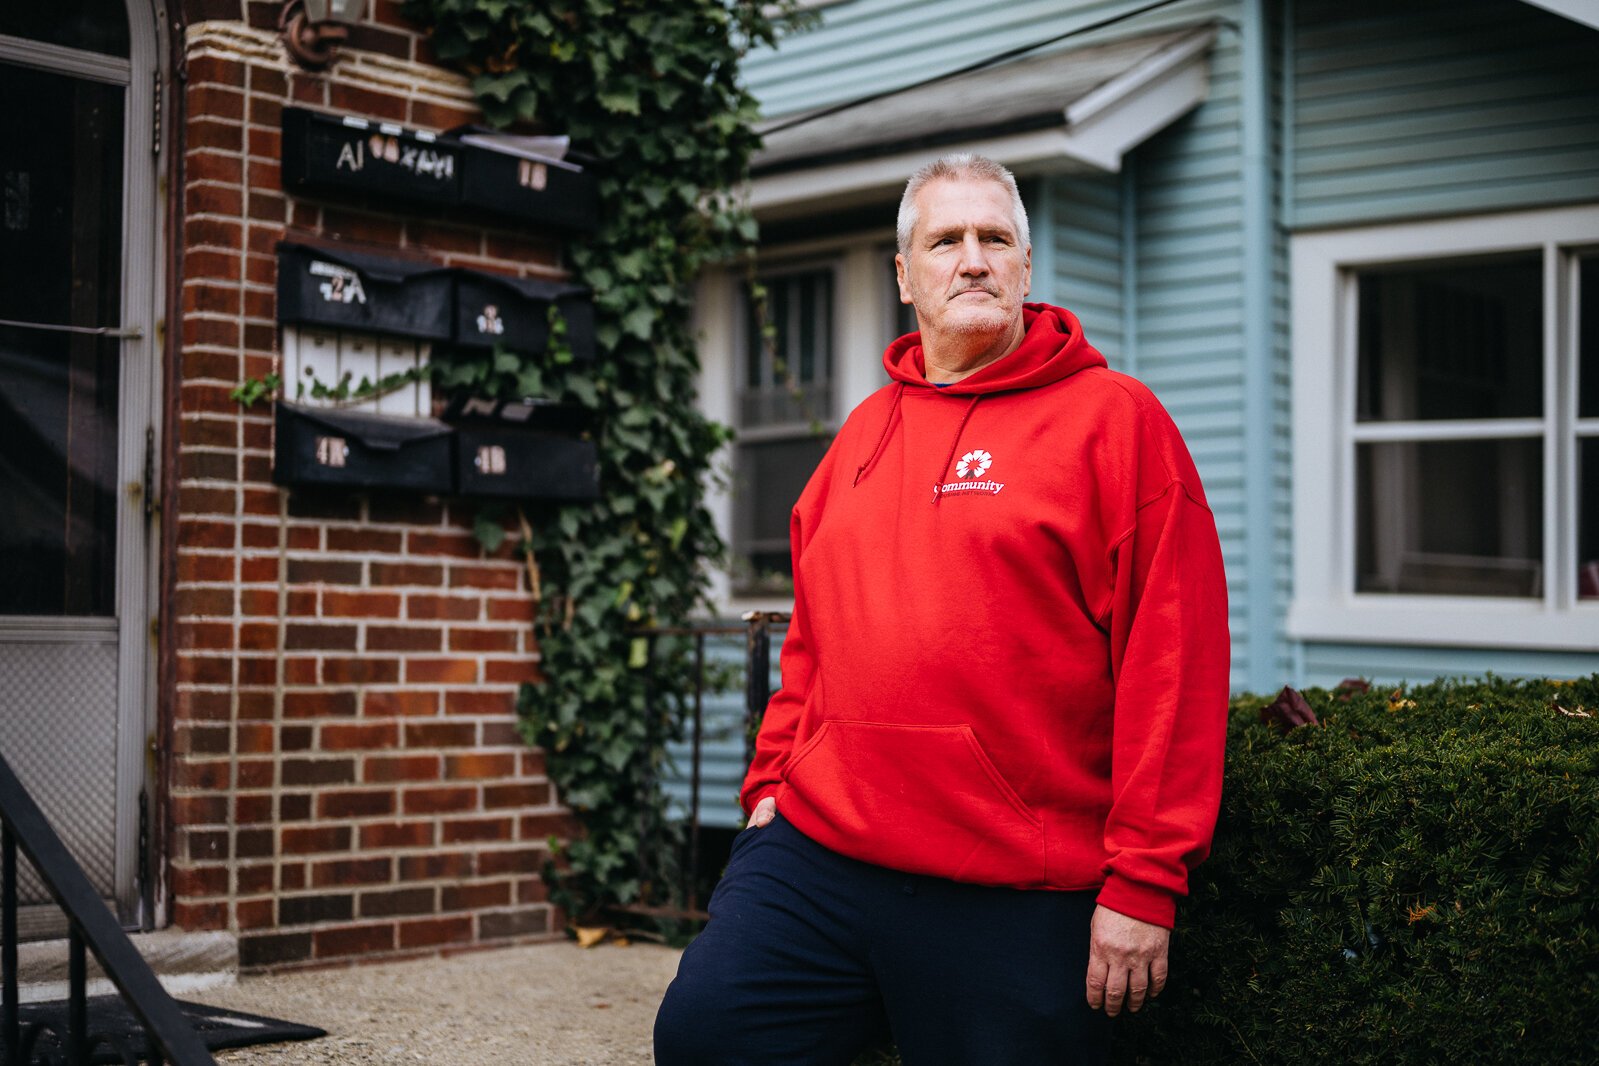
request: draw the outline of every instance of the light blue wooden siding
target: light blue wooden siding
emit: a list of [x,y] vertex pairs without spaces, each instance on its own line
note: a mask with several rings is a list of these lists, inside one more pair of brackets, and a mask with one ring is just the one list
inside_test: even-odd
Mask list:
[[1087,339],[1106,356],[1113,368],[1127,370],[1123,333],[1123,288],[1122,205],[1119,180],[1112,175],[1096,176],[1055,176],[1042,180],[1033,196],[1038,206],[1033,209],[1034,281],[1033,299],[1068,307],[1078,316]]
[[[1241,141],[1242,92],[1240,36],[1224,28],[1211,54],[1210,95],[1201,107],[1139,149],[1134,156],[1134,188],[1136,337],[1130,354],[1138,376],[1150,386],[1172,414],[1195,458],[1221,535],[1229,589],[1235,688],[1248,687],[1248,678],[1285,677],[1290,665],[1287,643],[1279,637],[1288,596],[1291,561],[1286,514],[1289,491],[1286,316],[1281,309],[1286,280],[1281,246],[1265,269],[1276,313],[1271,324],[1272,388],[1279,400],[1268,414],[1273,474],[1265,492],[1250,498],[1245,472],[1244,202]],[[1256,570],[1266,576],[1252,588],[1246,567],[1245,534],[1251,521],[1273,526],[1271,565]],[[1270,628],[1255,645],[1262,661],[1249,661],[1251,597]],[[1238,19],[1237,6],[1218,2],[1207,9],[1218,18]]]
[[1469,649],[1442,647],[1369,646],[1344,644],[1318,644],[1306,646],[1302,684],[1329,687],[1348,677],[1364,677],[1380,685],[1427,681],[1437,677],[1480,677],[1489,672],[1508,678],[1569,678],[1590,675],[1599,669],[1599,656],[1574,653],[1547,653],[1501,649]]
[[[1244,476],[1244,355],[1239,33],[1222,24],[1211,58],[1211,95],[1198,110],[1133,153],[1131,177],[1056,175],[1031,184],[1036,295],[1071,307],[1083,318],[1085,331],[1115,365],[1145,379],[1171,412],[1194,454],[1221,531],[1232,608],[1234,685],[1245,688],[1251,672],[1244,640],[1250,596],[1263,597],[1273,626],[1255,675],[1287,676],[1288,646],[1278,636],[1289,590],[1286,287],[1283,257],[1270,268],[1277,281],[1273,388],[1279,400],[1271,424],[1275,478],[1267,496],[1246,507]],[[750,57],[745,74],[768,116],[800,111],[903,85],[1140,6],[1131,2],[1027,2],[983,6],[942,0],[858,0],[825,9],[822,27],[784,39],[777,50]],[[1241,8],[1234,0],[1196,0],[1155,11],[1051,48],[1220,19],[1236,23]],[[1265,587],[1250,588],[1243,561],[1246,523],[1269,522],[1279,531]]]
[[[952,0],[854,0],[821,10],[821,26],[783,37],[776,50],[762,50],[746,58],[743,75],[768,116],[786,114],[853,99],[939,75],[1020,46],[1035,43],[1142,6],[1141,0],[1013,0],[998,4],[977,4]],[[1178,4],[1121,22],[1105,30],[1056,44],[1043,51],[1077,47],[1084,43],[1186,25],[1223,5],[1203,1]]]
[[1419,216],[1531,207],[1599,198],[1599,32],[1517,0],[1294,0],[1292,226],[1303,227],[1342,225]]

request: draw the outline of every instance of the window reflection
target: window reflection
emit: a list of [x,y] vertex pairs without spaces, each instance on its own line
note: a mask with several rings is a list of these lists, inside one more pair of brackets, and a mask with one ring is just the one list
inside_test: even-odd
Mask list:
[[129,30],[124,0],[54,0],[47,4],[28,3],[23,0],[5,0],[0,5],[0,35],[13,36],[59,46],[123,57],[130,56]]
[[1367,272],[1360,277],[1358,418],[1361,422],[1529,417],[1542,415],[1543,347],[1541,257],[1535,254],[1506,261],[1442,265]]
[[1539,597],[1543,590],[1542,544],[1543,532],[1542,441],[1537,439],[1364,444],[1356,450],[1360,492],[1357,502],[1357,590],[1363,592],[1519,597]]
[[28,107],[0,109],[0,142],[8,146],[0,162],[0,319],[29,325],[0,328],[0,614],[49,616],[114,614],[119,340],[63,330],[120,326],[123,88],[0,64],[0,100],[28,100]]

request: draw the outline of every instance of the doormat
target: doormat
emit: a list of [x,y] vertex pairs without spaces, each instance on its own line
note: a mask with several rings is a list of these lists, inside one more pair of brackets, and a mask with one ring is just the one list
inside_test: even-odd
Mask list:
[[[328,1035],[322,1029],[219,1007],[179,1000],[176,1004],[208,1049],[212,1051],[263,1044],[314,1039]],[[119,994],[87,998],[88,1032],[92,1036],[104,1034],[141,1059],[149,1057],[142,1026]],[[20,1005],[20,1018],[25,1034],[30,1024],[43,1024],[65,1044],[68,1026],[68,1004],[66,999]],[[102,1042],[91,1059],[95,1064],[119,1064],[126,1060]],[[42,1034],[36,1048],[50,1044],[50,1034]]]

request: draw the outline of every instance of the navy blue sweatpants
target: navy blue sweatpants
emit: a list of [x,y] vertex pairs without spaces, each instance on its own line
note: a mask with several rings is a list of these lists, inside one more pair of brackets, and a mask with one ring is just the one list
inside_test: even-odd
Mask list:
[[685,952],[655,1022],[657,1066],[848,1066],[864,1044],[887,1028],[907,1066],[1042,1066],[1103,1063],[1107,1056],[1109,1020],[1084,1000],[1089,933],[1095,892],[1025,891],[977,886],[889,870],[840,856],[808,839],[779,816],[766,827],[740,832],[727,869],[709,904],[710,922]]

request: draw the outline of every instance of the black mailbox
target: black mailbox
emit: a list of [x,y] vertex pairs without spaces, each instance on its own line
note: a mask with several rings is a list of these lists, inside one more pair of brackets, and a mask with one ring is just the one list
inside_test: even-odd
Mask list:
[[427,132],[357,117],[330,115],[291,106],[283,111],[282,173],[287,190],[352,190],[444,204],[459,203],[463,145]]
[[466,348],[489,348],[498,344],[512,350],[535,355],[548,350],[550,308],[553,303],[564,321],[567,341],[576,361],[593,361],[595,351],[593,306],[588,288],[533,279],[520,279],[468,270],[457,270],[455,343]]
[[451,427],[436,419],[381,415],[373,413],[325,409],[282,402],[277,403],[273,479],[277,484],[402,489],[446,495],[452,490],[453,458]]
[[309,324],[446,341],[452,337],[453,277],[451,270],[431,264],[392,260],[364,254],[284,242],[278,245],[278,321]]
[[576,436],[586,426],[586,417],[580,408],[534,400],[501,401],[467,397],[454,402],[444,416],[456,426],[456,482],[458,494],[469,496],[585,501],[599,498],[598,458],[595,442]]
[[463,153],[460,203],[568,230],[592,230],[598,223],[598,196],[594,174],[569,159],[557,159],[517,148],[511,140],[484,128],[468,126],[449,131],[445,136],[454,139]]

